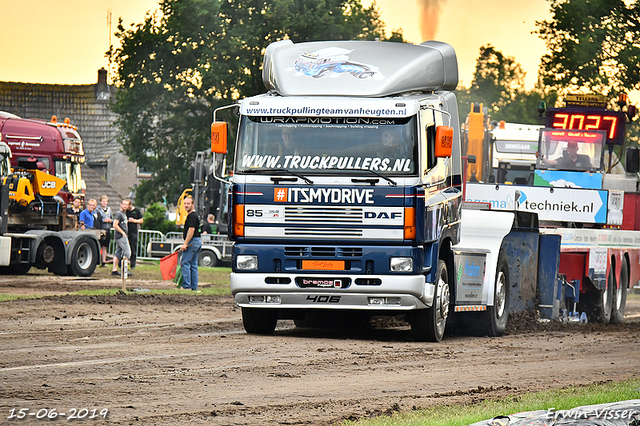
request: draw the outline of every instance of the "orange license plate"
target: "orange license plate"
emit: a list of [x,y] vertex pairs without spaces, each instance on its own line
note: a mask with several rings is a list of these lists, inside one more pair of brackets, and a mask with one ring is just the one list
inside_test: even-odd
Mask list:
[[302,270],[345,270],[345,261],[329,260],[302,260]]

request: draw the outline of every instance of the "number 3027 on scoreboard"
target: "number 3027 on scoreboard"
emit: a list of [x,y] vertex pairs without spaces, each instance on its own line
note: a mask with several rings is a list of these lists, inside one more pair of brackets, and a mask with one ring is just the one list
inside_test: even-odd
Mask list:
[[567,108],[557,109],[549,108],[547,112],[547,118],[546,127],[562,129],[583,130],[605,130],[607,139],[606,144],[622,145],[625,134],[625,116],[624,112],[618,111],[597,110],[586,108]]

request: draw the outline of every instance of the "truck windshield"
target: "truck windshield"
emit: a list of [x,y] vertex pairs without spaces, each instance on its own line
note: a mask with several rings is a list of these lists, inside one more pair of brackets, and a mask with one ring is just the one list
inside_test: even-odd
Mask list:
[[541,140],[539,145],[540,153],[537,164],[537,168],[544,168],[573,171],[581,171],[600,170],[602,167],[603,149],[606,135],[604,131],[581,131],[569,130],[543,129],[541,132]]
[[9,175],[10,173],[10,165],[11,167],[10,161],[8,156],[9,155],[2,152],[0,152],[0,177],[5,177]]
[[275,169],[284,169],[305,174],[355,174],[359,170],[367,170],[389,175],[414,175],[417,169],[415,164],[417,156],[416,137],[416,117],[386,119],[331,117],[245,117],[241,119],[236,158],[236,172],[242,172]]
[[62,160],[55,160],[55,175],[58,177],[67,181],[66,190],[72,193],[79,193],[82,189],[82,179],[81,175],[80,164],[78,163]]

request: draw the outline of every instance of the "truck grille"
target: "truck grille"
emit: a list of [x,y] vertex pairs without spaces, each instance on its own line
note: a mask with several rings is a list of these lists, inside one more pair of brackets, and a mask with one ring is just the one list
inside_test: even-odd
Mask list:
[[362,257],[363,248],[357,247],[285,247],[285,256],[290,257],[342,257],[355,258]]
[[313,227],[307,227],[305,228],[285,228],[283,233],[287,236],[308,237],[330,238],[339,237],[343,238],[348,237],[363,237],[363,231],[358,229],[333,228]]
[[363,219],[363,209],[355,207],[341,207],[323,206],[313,207],[309,206],[299,207],[292,206],[290,207],[285,207],[285,223],[289,223],[315,225],[319,223],[362,223]]

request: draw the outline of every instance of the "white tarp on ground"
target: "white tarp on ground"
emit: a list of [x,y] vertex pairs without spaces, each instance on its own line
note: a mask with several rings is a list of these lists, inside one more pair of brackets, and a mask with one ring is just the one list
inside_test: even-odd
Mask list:
[[558,426],[562,425],[597,426],[640,426],[640,399],[577,407],[569,410],[552,409],[518,413],[506,416],[498,416],[491,419],[475,423],[468,426]]

